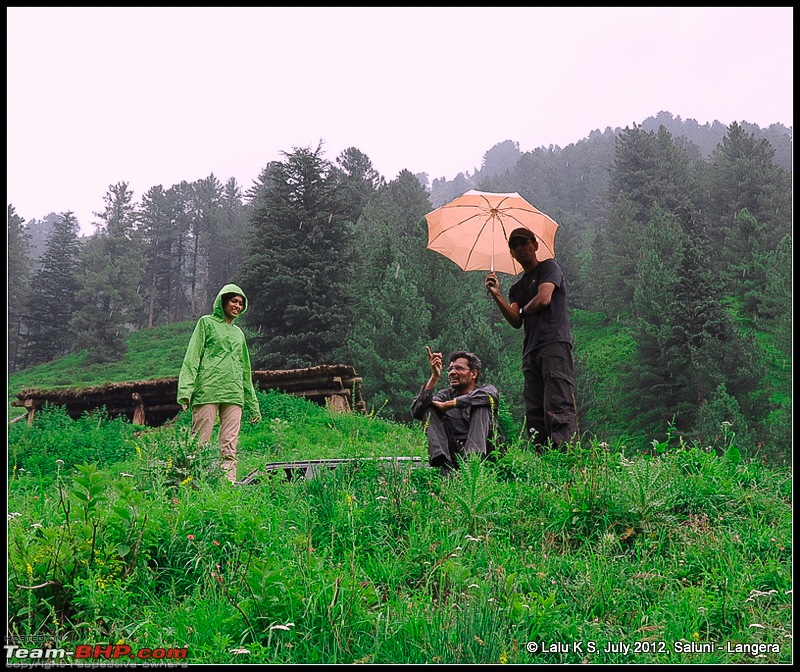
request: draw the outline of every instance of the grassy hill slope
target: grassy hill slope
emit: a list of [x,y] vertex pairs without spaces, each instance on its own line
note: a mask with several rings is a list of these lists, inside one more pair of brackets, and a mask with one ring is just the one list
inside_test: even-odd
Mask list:
[[[105,383],[152,379],[178,375],[184,354],[194,326],[193,322],[187,321],[131,333],[127,339],[128,350],[120,361],[100,364],[86,364],[88,353],[84,351],[70,354],[62,358],[9,375],[8,386],[9,404],[16,399],[16,394],[25,388],[50,388],[101,385]],[[9,418],[24,414],[23,409],[9,406]]]

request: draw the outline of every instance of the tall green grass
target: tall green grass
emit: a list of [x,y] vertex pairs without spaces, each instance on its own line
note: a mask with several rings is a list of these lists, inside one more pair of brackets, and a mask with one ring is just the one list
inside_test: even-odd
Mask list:
[[[469,460],[451,477],[406,463],[358,459],[306,480],[262,473],[253,485],[230,487],[220,472],[217,444],[199,448],[190,438],[188,413],[170,427],[144,430],[95,414],[75,423],[53,408],[30,427],[20,423],[9,428],[8,631],[13,638],[67,648],[78,643],[125,643],[134,648],[188,648],[190,663],[348,664],[353,663],[790,663],[792,659],[792,472],[741,459],[732,436],[725,451],[712,451],[674,439],[654,444],[652,454],[628,456],[623,449],[586,441],[563,452],[532,453],[511,436],[508,452],[495,461]],[[408,426],[371,416],[339,413],[275,392],[259,395],[264,421],[242,429],[239,476],[271,462],[330,457],[426,456],[422,424]],[[749,653],[742,645],[777,644],[779,652]],[[640,647],[623,653],[620,644]]]

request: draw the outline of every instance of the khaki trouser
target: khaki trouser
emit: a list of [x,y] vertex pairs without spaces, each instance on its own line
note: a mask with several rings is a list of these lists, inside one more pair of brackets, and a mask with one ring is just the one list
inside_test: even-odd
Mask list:
[[221,466],[231,484],[237,481],[237,449],[242,413],[242,407],[232,404],[204,404],[194,406],[192,410],[192,435],[197,437],[200,444],[209,443],[212,434],[217,414],[219,412],[220,422],[219,440],[220,446]]

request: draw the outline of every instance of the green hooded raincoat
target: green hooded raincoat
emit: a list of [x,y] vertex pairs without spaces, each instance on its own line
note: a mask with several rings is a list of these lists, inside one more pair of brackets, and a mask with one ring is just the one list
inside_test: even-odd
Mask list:
[[212,314],[200,317],[191,336],[179,375],[177,402],[190,407],[205,404],[233,404],[241,406],[245,417],[260,419],[260,411],[254,388],[249,353],[244,334],[239,327],[226,321],[222,303],[222,295],[234,292],[244,298],[244,305],[238,317],[244,314],[248,306],[247,297],[236,284],[227,284],[219,292],[215,300]]

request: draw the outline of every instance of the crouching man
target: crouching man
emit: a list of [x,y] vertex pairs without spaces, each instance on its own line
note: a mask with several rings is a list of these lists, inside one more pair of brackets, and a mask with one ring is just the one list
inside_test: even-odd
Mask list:
[[443,362],[442,353],[433,352],[426,346],[432,374],[413,402],[411,407],[412,417],[418,420],[428,420],[426,429],[430,466],[439,467],[443,474],[458,468],[458,458],[464,459],[468,455],[477,453],[485,457],[499,444],[498,421],[498,409],[499,393],[493,385],[477,383],[481,372],[481,360],[473,353],[462,351],[453,352],[449,357],[448,375],[449,387],[433,393],[442,372]]

